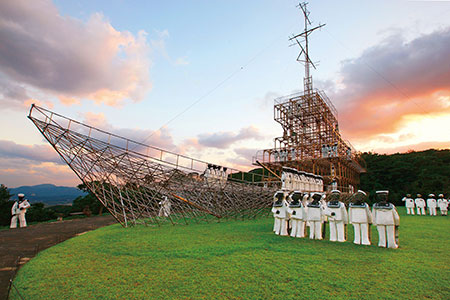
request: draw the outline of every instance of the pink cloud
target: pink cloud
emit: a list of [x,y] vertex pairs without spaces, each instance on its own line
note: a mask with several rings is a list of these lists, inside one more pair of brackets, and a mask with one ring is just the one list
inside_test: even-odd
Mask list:
[[[170,130],[166,127],[157,130],[153,130],[133,128],[118,128],[109,123],[103,113],[86,112],[85,114],[83,123],[105,131],[145,145],[149,145],[171,151],[177,151],[177,147],[174,143]],[[117,146],[125,147],[125,141],[117,139]],[[142,150],[142,147],[136,146],[133,144],[132,148],[137,151]],[[85,134],[87,132],[81,132]]]
[[400,35],[391,36],[377,45],[368,49],[359,57],[343,62],[340,72],[340,89],[327,82],[330,97],[337,106],[339,111],[340,129],[345,138],[360,140],[368,140],[381,134],[387,134],[397,132],[405,124],[406,116],[418,115],[450,114],[450,50],[450,27],[445,29],[421,36],[407,43]]
[[[82,99],[87,99],[113,106],[122,104],[125,99],[140,101],[150,88],[149,72],[150,62],[148,56],[149,46],[146,40],[146,33],[142,31],[135,35],[125,31],[118,31],[100,14],[93,14],[87,22],[61,15],[50,0],[14,0],[16,1],[0,1],[0,39],[2,43],[0,50],[0,98],[8,98],[8,92],[18,92],[23,95],[32,94],[35,90],[58,97],[62,103],[72,104]],[[5,80],[15,83],[15,91],[5,91]]]
[[435,141],[431,141],[429,142],[425,142],[416,144],[412,144],[404,146],[391,147],[387,148],[377,148],[372,150],[373,152],[378,153],[392,154],[395,153],[403,153],[411,151],[421,151],[431,149],[443,150],[444,149],[450,149],[450,141],[446,142]]
[[258,129],[258,128],[251,126],[245,128],[241,128],[238,133],[230,132],[222,132],[202,134],[198,135],[197,142],[200,145],[207,147],[211,147],[218,148],[222,149],[227,148],[232,144],[236,142],[251,139],[256,139],[258,140],[263,138]]
[[45,183],[50,183],[62,186],[76,186],[81,183],[81,182],[72,170],[68,166],[51,163],[34,162],[29,160],[15,158],[6,160],[0,157],[0,182],[11,188],[26,185],[33,185]]
[[40,162],[50,162],[58,164],[63,164],[62,160],[59,157],[55,150],[49,145],[25,145],[17,144],[12,141],[0,140],[0,158],[19,159],[23,159],[31,161]]

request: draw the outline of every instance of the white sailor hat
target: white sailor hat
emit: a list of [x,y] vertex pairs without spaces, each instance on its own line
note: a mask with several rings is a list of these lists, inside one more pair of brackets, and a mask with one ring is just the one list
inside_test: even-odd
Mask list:
[[387,190],[379,190],[381,191],[376,191],[376,194],[389,194],[389,191]]
[[25,195],[23,193],[19,193],[18,196],[20,198],[24,197]]
[[359,190],[356,192],[361,193],[367,196],[366,192],[362,191],[363,190]]
[[436,197],[434,196],[436,195],[432,194],[427,195],[430,197]]

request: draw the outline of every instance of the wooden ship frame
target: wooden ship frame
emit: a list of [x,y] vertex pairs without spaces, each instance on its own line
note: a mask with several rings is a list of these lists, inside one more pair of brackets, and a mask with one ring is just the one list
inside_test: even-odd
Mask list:
[[270,207],[273,195],[281,183],[275,181],[268,185],[265,177],[252,173],[241,172],[235,169],[216,165],[134,141],[79,122],[33,104],[28,117],[65,162],[119,223],[125,227],[138,224],[153,224],[160,225],[164,223],[183,224],[194,222],[233,218],[238,219],[253,218],[263,213],[267,213],[266,208]]

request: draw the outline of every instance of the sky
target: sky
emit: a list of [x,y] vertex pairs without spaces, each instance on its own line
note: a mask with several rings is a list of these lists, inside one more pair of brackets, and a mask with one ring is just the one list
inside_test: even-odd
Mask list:
[[[74,187],[81,182],[45,140],[26,116],[32,103],[93,126],[148,144],[210,162],[244,170],[251,168],[251,160],[257,150],[273,147],[275,137],[282,135],[282,129],[273,119],[273,99],[303,90],[303,66],[297,62],[298,47],[290,47],[289,37],[303,30],[303,18],[295,0],[162,1],[16,0],[0,2],[0,127],[0,182],[11,188],[26,185],[49,183]],[[314,87],[324,90],[337,109],[341,135],[359,151],[389,153],[450,148],[450,17],[450,1],[417,1],[395,0],[362,1],[356,0],[314,0],[308,4],[312,25],[327,24],[310,37],[310,56],[317,66],[312,72]]]

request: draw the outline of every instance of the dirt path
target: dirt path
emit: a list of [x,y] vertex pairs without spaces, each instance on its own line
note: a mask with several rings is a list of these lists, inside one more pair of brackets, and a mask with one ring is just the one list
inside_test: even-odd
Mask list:
[[41,223],[24,228],[20,228],[0,231],[0,299],[7,299],[8,294],[9,280],[16,274],[16,269],[35,256],[38,252],[84,232],[115,223],[117,222],[110,216],[101,216],[86,218],[67,220],[61,222]]

